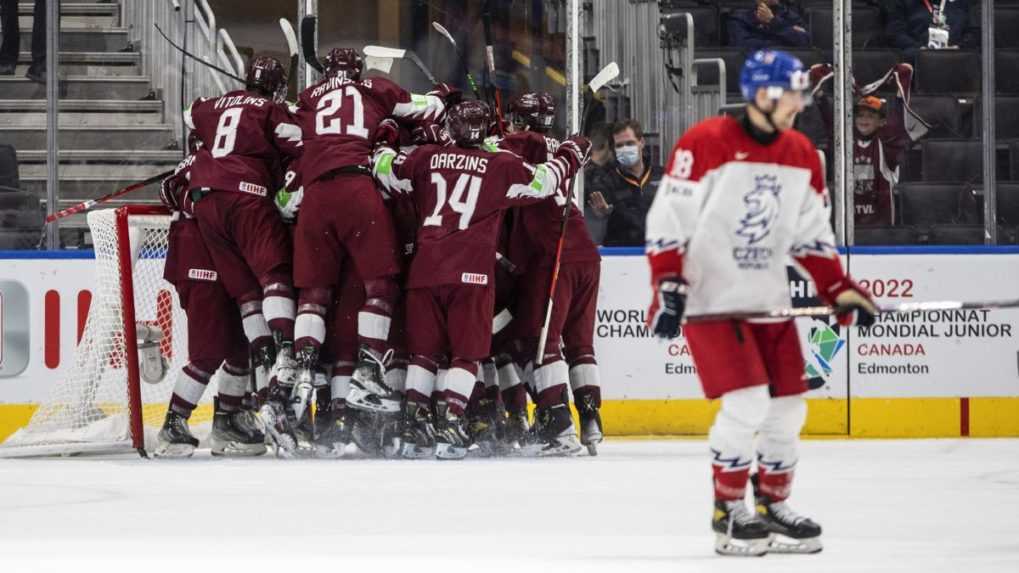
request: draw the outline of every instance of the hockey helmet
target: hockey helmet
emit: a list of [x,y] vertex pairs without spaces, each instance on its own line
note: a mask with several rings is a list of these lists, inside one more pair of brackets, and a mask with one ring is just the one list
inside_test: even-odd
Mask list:
[[476,146],[481,144],[487,135],[491,121],[491,112],[489,107],[485,102],[477,100],[465,100],[449,109],[446,116],[446,124],[449,135],[460,146]]
[[359,80],[364,68],[364,60],[360,53],[356,50],[351,48],[332,48],[325,58],[323,63],[326,74],[331,77],[336,77],[341,76],[354,81]]
[[197,130],[193,130],[189,132],[187,139],[187,151],[192,154],[198,151],[202,147],[203,143],[198,134]]
[[277,103],[284,103],[287,92],[287,74],[282,64],[276,58],[264,55],[255,57],[251,62],[248,69],[246,80],[246,89],[270,98]]
[[544,133],[551,129],[555,119],[556,107],[554,98],[548,92],[532,92],[521,94],[510,103],[509,110],[513,124],[518,129],[528,128],[537,132]]
[[742,94],[745,100],[752,103],[759,89],[764,88],[768,90],[768,94],[771,99],[778,99],[784,91],[791,91],[804,92],[810,88],[809,73],[805,71],[802,62],[797,58],[785,52],[777,50],[759,50],[753,54],[746,60],[740,75],[740,86]]

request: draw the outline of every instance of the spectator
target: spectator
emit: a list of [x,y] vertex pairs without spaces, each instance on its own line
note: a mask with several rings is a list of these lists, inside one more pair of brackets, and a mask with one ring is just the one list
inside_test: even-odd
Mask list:
[[[605,188],[605,180],[614,168],[612,151],[609,141],[611,134],[611,125],[602,124],[591,130],[590,135],[592,145],[589,164],[584,168],[585,208],[584,213],[589,233],[596,244],[601,245],[607,229],[608,215],[611,210],[605,202],[603,195],[596,190]],[[598,194],[597,210],[592,200],[592,189]]]
[[588,203],[595,217],[607,219],[603,246],[643,246],[646,215],[662,176],[662,168],[652,165],[646,149],[641,124],[633,119],[615,124],[611,131],[615,162],[605,166],[605,176],[591,181],[588,187]]
[[810,42],[810,37],[804,25],[803,16],[798,7],[791,6],[789,0],[754,0],[755,7],[734,11],[730,16],[728,22],[728,32],[730,45],[743,48],[748,52],[774,47],[807,47]]
[[[934,12],[940,8],[941,0],[890,0],[887,4],[886,23],[886,34],[891,45],[911,58],[915,56],[918,50],[928,48],[928,33],[933,21]],[[956,47],[960,45],[969,25],[969,0],[946,0],[944,14],[949,31],[949,45]]]
[[[2,27],[2,44],[0,44],[0,75],[14,75],[20,49],[20,39],[18,15],[18,0],[0,0],[0,27]],[[28,79],[36,82],[45,83],[46,79],[46,0],[35,0],[33,19],[32,44],[31,48],[32,62],[26,73]]]

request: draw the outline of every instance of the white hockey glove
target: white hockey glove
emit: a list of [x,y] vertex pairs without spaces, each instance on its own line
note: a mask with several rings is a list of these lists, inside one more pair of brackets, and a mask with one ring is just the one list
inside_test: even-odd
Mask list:
[[278,191],[275,197],[275,204],[283,219],[288,222],[295,220],[303,198],[303,185],[295,191],[291,192],[284,188]]

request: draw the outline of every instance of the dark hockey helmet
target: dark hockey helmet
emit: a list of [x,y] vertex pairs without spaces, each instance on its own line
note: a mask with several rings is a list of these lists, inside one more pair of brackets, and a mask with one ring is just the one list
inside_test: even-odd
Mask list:
[[203,143],[198,135],[198,133],[195,129],[189,132],[187,139],[187,147],[188,153],[195,153],[202,147]]
[[481,144],[487,135],[491,121],[491,110],[485,102],[477,100],[466,100],[448,109],[446,116],[446,124],[449,135],[460,146],[476,146]]
[[325,58],[323,63],[325,71],[328,76],[336,77],[341,75],[346,78],[352,80],[359,80],[364,67],[364,61],[361,55],[357,50],[350,48],[332,48]]
[[512,101],[509,107],[512,122],[516,128],[521,130],[525,128],[542,133],[546,132],[552,128],[555,119],[556,107],[554,98],[548,92],[533,92],[520,95]]
[[253,91],[271,99],[277,103],[284,103],[287,92],[287,73],[280,61],[270,56],[261,55],[255,57],[251,62],[248,69],[246,80],[246,87],[249,91]]

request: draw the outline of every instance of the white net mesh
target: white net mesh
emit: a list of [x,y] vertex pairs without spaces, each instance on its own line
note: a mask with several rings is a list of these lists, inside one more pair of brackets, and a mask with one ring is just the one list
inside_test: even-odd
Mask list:
[[[65,370],[48,400],[40,405],[28,424],[0,445],[0,456],[69,454],[89,452],[128,450],[132,448],[131,414],[124,313],[119,255],[121,247],[117,231],[117,209],[89,212],[88,221],[95,248],[96,281],[86,325],[75,354],[73,366]],[[139,353],[141,412],[146,449],[151,449],[166,412],[177,374],[187,361],[187,323],[173,287],[162,279],[168,240],[170,218],[165,215],[129,215],[127,219],[130,239],[134,307]],[[216,389],[214,380],[191,419],[192,431],[201,439],[207,432],[212,413],[210,403]]]

